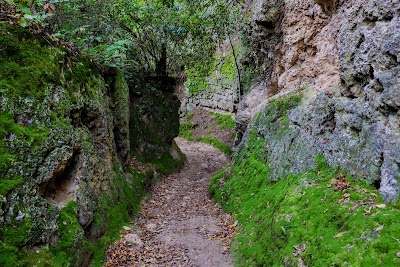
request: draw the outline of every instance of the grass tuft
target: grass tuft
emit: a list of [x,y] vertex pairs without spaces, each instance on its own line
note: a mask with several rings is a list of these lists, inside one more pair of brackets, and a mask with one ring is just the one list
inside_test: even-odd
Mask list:
[[220,129],[225,130],[229,130],[234,128],[235,127],[235,123],[233,119],[231,114],[225,114],[215,113],[211,112],[220,128]]

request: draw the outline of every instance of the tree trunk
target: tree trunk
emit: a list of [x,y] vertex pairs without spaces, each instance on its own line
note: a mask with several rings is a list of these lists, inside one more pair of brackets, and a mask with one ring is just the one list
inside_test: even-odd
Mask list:
[[238,82],[239,83],[238,90],[238,101],[239,103],[243,94],[243,91],[241,78],[240,69],[238,64],[236,55],[234,47],[232,43],[230,35],[228,33],[228,37],[229,41],[233,54],[234,59],[237,72]]

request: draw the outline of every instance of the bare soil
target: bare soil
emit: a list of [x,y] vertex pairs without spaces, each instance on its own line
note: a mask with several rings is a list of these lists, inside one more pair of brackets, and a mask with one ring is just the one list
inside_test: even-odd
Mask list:
[[223,153],[213,147],[203,143],[190,142],[177,137],[176,142],[187,157],[187,162],[181,172],[164,178],[150,191],[153,198],[143,201],[140,218],[121,233],[122,239],[114,244],[108,252],[106,267],[119,266],[182,266],[227,267],[232,266],[232,261],[229,251],[230,244],[233,238],[235,225],[232,220],[231,216],[222,212],[221,208],[208,198],[208,190],[209,180],[216,171],[226,164],[228,160]]

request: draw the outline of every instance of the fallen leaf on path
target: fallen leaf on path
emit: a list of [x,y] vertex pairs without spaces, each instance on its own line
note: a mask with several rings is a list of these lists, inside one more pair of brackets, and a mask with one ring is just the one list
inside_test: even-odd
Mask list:
[[373,230],[373,232],[378,232],[382,230],[384,226],[382,226],[384,225],[380,226]]
[[336,235],[335,234],[335,238],[339,238],[343,237],[346,233],[347,232],[342,232],[340,233]]
[[306,251],[306,245],[297,245],[299,246],[295,246],[294,249],[293,256],[296,257],[302,253]]
[[370,206],[368,210],[365,210],[364,215],[371,215],[372,213],[371,214],[372,206]]

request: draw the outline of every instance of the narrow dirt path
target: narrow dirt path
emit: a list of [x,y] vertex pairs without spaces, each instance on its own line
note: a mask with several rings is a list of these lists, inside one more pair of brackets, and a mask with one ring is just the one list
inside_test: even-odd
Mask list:
[[234,234],[234,226],[231,216],[223,213],[220,207],[207,197],[209,181],[213,173],[227,163],[227,159],[223,153],[211,146],[202,143],[190,142],[180,138],[175,140],[187,157],[187,163],[180,173],[170,175],[158,183],[151,191],[152,199],[143,202],[139,220],[126,228],[121,241],[115,243],[108,252],[106,267],[117,266],[185,266],[223,267],[233,266],[229,251],[229,246]]

